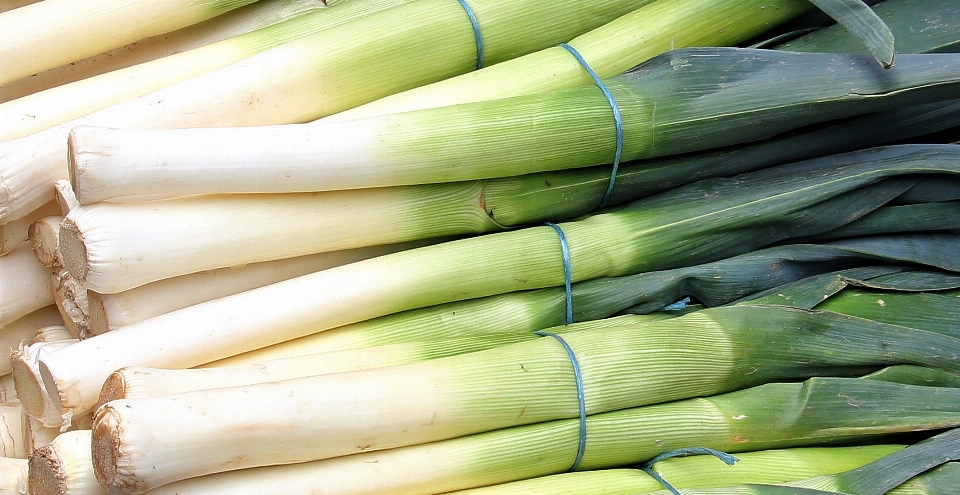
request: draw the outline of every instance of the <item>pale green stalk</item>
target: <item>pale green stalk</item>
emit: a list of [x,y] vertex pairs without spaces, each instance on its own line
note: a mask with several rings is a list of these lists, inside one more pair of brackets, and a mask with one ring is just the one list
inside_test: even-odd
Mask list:
[[[583,86],[554,92],[306,126],[300,125],[151,130],[124,130],[78,127],[71,134],[71,180],[81,204],[123,198],[208,194],[322,191],[457,181],[509,176],[611,163],[616,151],[616,131],[609,102],[596,86]],[[901,55],[897,68],[886,71],[864,55],[800,53],[728,48],[698,48],[673,51],[648,61],[635,70],[605,81],[621,112],[624,136],[622,161],[684,153],[764,139],[809,124],[915,104],[955,98],[960,79],[960,54]]]
[[[705,446],[731,453],[778,448],[820,445],[853,441],[898,432],[947,427],[960,423],[958,389],[922,387],[851,379],[815,378],[803,383],[769,384],[725,395],[680,401],[595,415],[587,418],[587,444],[581,469],[590,470],[637,464],[674,449],[692,446]],[[187,480],[155,489],[155,494],[170,495],[175,493],[206,494],[276,493],[301,494],[321,492],[327,495],[369,495],[387,492],[404,495],[434,494],[565,472],[571,467],[578,445],[579,419],[572,419],[504,429],[445,441],[298,464],[241,470]],[[925,406],[918,415],[918,403]],[[724,470],[736,469],[721,465]]]
[[[64,413],[85,411],[93,405],[105,377],[122,366],[189,367],[335,327],[410,309],[527,289],[560,286],[564,281],[560,243],[554,229],[544,226],[465,239],[405,251],[329,269],[155,317],[44,356],[41,366],[49,393],[60,398]],[[793,164],[759,171],[730,180],[701,182],[574,222],[560,223],[570,247],[573,282],[701,263],[746,252],[794,235],[807,235],[835,228],[885,203],[917,182],[914,173],[960,173],[953,146],[905,146]],[[676,249],[681,238],[683,250]]]
[[[684,47],[733,45],[757,35],[812,8],[806,0],[669,0],[657,1],[571,40],[568,44],[576,49],[600,78],[613,77],[663,52]],[[559,47],[552,47],[470,73],[392,95],[329,117],[322,120],[343,120],[525,95],[594,84],[591,78],[569,52]]]
[[[437,441],[496,429],[577,417],[577,390],[568,353],[551,337],[412,364],[152,398],[115,400],[98,409],[94,422],[94,466],[101,484],[124,493],[136,493],[180,479],[243,467],[299,462]],[[567,332],[562,336],[575,353],[582,377],[586,415],[741,389],[768,381],[817,375],[856,374],[872,366],[904,363],[921,364],[950,371],[960,371],[960,365],[949,356],[960,352],[960,339],[826,313],[812,313],[785,308],[740,306],[705,310],[658,322]],[[156,444],[152,438],[174,416],[180,426]],[[210,447],[203,459],[185,463],[178,460],[201,445]],[[270,404],[270,409],[237,409],[250,396]],[[732,418],[745,427],[761,428],[754,418]],[[932,356],[928,349],[937,348],[943,357]],[[254,432],[243,424],[258,424]]]
[[[472,26],[460,3],[447,0],[417,0],[290,41],[232,64],[33,135],[3,143],[0,161],[0,223],[22,216],[50,198],[50,182],[67,176],[65,137],[70,128],[80,125],[161,129],[191,127],[272,125],[310,121],[397,92],[475,69],[477,50]],[[472,7],[483,29],[485,62],[492,64],[563,41],[596,27],[639,7],[650,0],[600,0],[587,3],[577,0],[472,0]]]
[[[804,448],[750,452],[736,455],[736,464],[728,466],[712,456],[677,457],[658,462],[652,466],[655,472],[677,488],[716,487],[745,483],[774,483],[813,477],[810,473],[834,474],[858,467],[903,448],[899,445],[877,445],[861,447]],[[648,474],[638,469],[607,469],[605,470],[576,472],[536,478],[504,484],[452,492],[458,495],[631,495],[660,491],[663,486]]]

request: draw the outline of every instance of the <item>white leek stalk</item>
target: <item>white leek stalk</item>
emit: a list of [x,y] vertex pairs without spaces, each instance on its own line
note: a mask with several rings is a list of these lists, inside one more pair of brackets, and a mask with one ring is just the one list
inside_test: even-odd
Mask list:
[[[0,356],[7,356],[18,349],[23,342],[32,342],[39,328],[65,324],[54,304],[47,306],[22,317],[0,329]],[[9,359],[0,359],[0,376],[9,374],[12,370]]]
[[0,403],[0,454],[4,457],[10,457],[24,459],[28,456],[22,441],[23,436],[22,431],[22,415],[23,415],[21,403]]
[[54,181],[55,195],[55,202],[60,206],[61,216],[65,217],[73,209],[80,206],[69,180],[63,179]]
[[60,427],[63,423],[59,409],[45,390],[38,370],[38,358],[44,353],[48,353],[75,344],[79,340],[71,339],[62,341],[44,342],[22,346],[19,350],[10,356],[18,397],[26,413],[40,420],[47,427]]
[[318,0],[312,0],[313,9],[294,13],[289,20],[204,46],[60,86],[0,104],[0,140],[9,140],[26,136],[84,116],[91,113],[190,79],[223,67],[291,40],[391,5],[404,0],[381,0],[368,6],[363,3],[349,4],[342,8],[312,12],[323,7]]
[[299,13],[323,7],[319,0],[259,0],[251,4],[233,10],[203,22],[174,31],[145,39],[27,77],[0,86],[0,102],[8,101],[41,91],[98,75],[193,49],[274,24]]
[[76,281],[64,268],[56,268],[50,276],[49,280],[55,304],[62,317],[64,325],[75,338],[87,338],[92,336],[93,332],[90,325],[90,317],[88,292],[81,282]]
[[[86,116],[66,124],[0,145],[0,178],[10,195],[0,198],[0,223],[22,216],[48,200],[50,182],[68,176],[63,137],[75,125],[161,128],[267,125],[310,121],[400,91],[472,70],[476,62],[476,47],[473,28],[459,3],[446,0],[416,0],[297,39],[200,76]],[[491,64],[561,42],[644,5],[651,0],[596,0],[587,4],[577,0],[473,0],[472,7],[483,27],[485,60]],[[317,12],[333,12],[350,4]]]
[[15,386],[15,382],[12,374],[7,374],[0,377],[0,402],[19,403],[19,399],[16,394]]
[[187,307],[318,271],[386,254],[430,244],[432,240],[377,246],[318,254],[194,273],[157,281],[118,293],[108,294],[87,291],[87,323],[92,334],[98,335],[112,329],[131,324]]
[[60,434],[47,445],[36,450],[29,458],[29,489],[31,494],[88,495],[108,494],[97,482],[92,468],[91,453],[91,430],[76,430]]
[[54,303],[49,284],[50,269],[40,264],[34,255],[29,242],[22,242],[19,246],[4,256],[0,256],[0,328],[32,312]]
[[21,218],[0,226],[0,256],[5,255],[25,241],[29,239],[29,229],[32,224],[42,218],[60,213],[56,203],[49,202],[42,207],[32,212],[25,217]]
[[28,232],[31,247],[37,260],[44,266],[50,268],[54,268],[60,266],[58,249],[60,226],[63,216],[48,216],[38,220],[31,225]]
[[4,33],[5,42],[0,49],[0,84],[79,60],[148,37],[176,30],[206,20],[256,0],[217,0],[201,2],[190,0],[103,0],[93,3],[64,0],[46,0],[0,14],[0,32]]
[[[734,45],[796,16],[813,6],[804,0],[673,0],[654,2],[570,41],[569,45],[575,48],[599,77],[608,78],[619,74],[658,54],[683,47]],[[321,120],[342,120],[539,93],[595,83],[577,61],[564,48],[552,47],[476,71],[406,91],[327,117]]]
[[[62,261],[73,276],[90,290],[105,294],[121,292],[155,281],[211,269],[340,250],[441,236],[453,233],[481,232],[495,225],[477,201],[483,190],[481,182],[461,187],[436,186],[425,189],[392,188],[295,194],[205,196],[150,203],[103,203],[83,206],[71,212],[62,224],[60,242]],[[357,225],[357,218],[364,218],[363,225]]]
[[412,342],[382,345],[373,347],[312,354],[226,367],[213,367],[185,370],[173,370],[137,367],[121,368],[110,375],[101,389],[99,403],[103,404],[113,400],[152,397],[219,388],[248,385],[320,375],[386,367],[417,362],[486,349],[520,341],[534,339],[535,334],[525,334],[473,337],[425,342]]
[[19,494],[28,493],[25,491],[28,472],[28,463],[27,459],[20,459],[0,457],[0,493]]

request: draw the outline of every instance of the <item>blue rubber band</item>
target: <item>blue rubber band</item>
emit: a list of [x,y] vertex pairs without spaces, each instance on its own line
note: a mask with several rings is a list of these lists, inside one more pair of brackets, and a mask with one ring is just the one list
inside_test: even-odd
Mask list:
[[563,43],[558,45],[570,52],[589,75],[604,94],[613,111],[616,128],[616,149],[612,171],[608,186],[602,201],[601,207],[606,206],[610,199],[614,186],[622,154],[623,144],[624,139],[622,118],[620,110],[609,90],[599,77],[590,67],[577,50],[568,44]]
[[729,454],[705,447],[688,448],[680,449],[662,454],[655,457],[644,464],[639,468],[654,478],[669,491],[675,495],[681,495],[678,491],[658,474],[654,471],[652,467],[655,463],[669,458],[697,454],[706,454],[715,456],[726,464],[731,466],[738,462],[737,458]]
[[483,68],[484,54],[483,40],[481,34],[479,23],[473,11],[466,2],[466,0],[458,0],[461,5],[467,14],[471,23],[474,32],[477,49],[477,58],[476,69],[480,69]]
[[538,331],[533,333],[540,336],[547,336],[555,338],[565,349],[572,363],[576,381],[579,407],[580,421],[580,427],[578,451],[574,462],[569,471],[575,471],[579,466],[582,460],[584,454],[586,442],[586,411],[582,376],[579,364],[574,352],[567,342],[560,335],[545,331]]
[[558,225],[546,221],[545,224],[552,227],[558,235],[560,240],[564,269],[564,282],[566,294],[566,324],[573,323],[572,281],[571,259],[568,244],[566,238],[562,230]]

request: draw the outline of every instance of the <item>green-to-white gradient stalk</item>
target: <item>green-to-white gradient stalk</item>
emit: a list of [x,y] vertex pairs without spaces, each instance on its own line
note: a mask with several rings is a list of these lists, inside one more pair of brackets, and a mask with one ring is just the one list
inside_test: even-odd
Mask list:
[[298,12],[324,7],[321,0],[259,0],[251,4],[235,9],[203,22],[174,31],[144,39],[80,60],[35,74],[0,86],[0,103],[9,101],[52,88],[189,50],[237,36],[279,22]]
[[[597,86],[585,86],[554,92],[351,120],[309,125],[150,130],[111,130],[83,127],[71,131],[71,180],[81,204],[117,198],[252,192],[320,191],[457,181],[510,176],[612,163],[616,149],[616,128],[609,103]],[[693,48],[672,51],[605,82],[617,104],[623,121],[623,161],[677,154],[764,139],[809,124],[908,105],[954,98],[960,81],[960,54],[902,55],[896,68],[883,70],[867,55],[800,53],[728,48]]]
[[[723,395],[604,413],[587,417],[587,443],[581,470],[589,470],[637,464],[665,452],[692,446],[705,446],[730,453],[846,442],[898,432],[949,427],[960,423],[959,390],[840,378],[815,378],[802,383],[774,383]],[[270,494],[272,489],[288,493],[322,492],[331,495],[371,495],[387,492],[405,495],[427,495],[559,473],[569,470],[575,458],[580,427],[578,418],[504,429],[434,443],[366,453],[306,463],[241,470],[187,480],[156,489],[156,494],[190,493],[194,495],[247,493],[251,488]],[[736,469],[720,465],[723,470]]]
[[[737,463],[730,467],[711,456],[681,457],[663,460],[651,466],[654,471],[676,488],[718,487],[743,483],[774,483],[813,477],[806,473],[834,474],[859,467],[903,448],[899,445],[874,445],[861,447],[803,448],[749,452],[736,455]],[[647,473],[637,469],[606,469],[604,470],[573,472],[485,487],[452,492],[459,495],[633,495],[659,491],[664,487]]]
[[[369,2],[348,3],[349,8],[337,8],[321,14],[304,16],[307,12],[327,9],[317,0],[295,2],[292,6],[277,4],[275,8],[289,9],[283,16],[290,20],[268,18],[268,23],[218,42],[178,52],[151,61],[62,85],[0,104],[0,141],[7,141],[38,132],[121,102],[126,101],[214,70],[296,38],[307,35],[329,25],[337,19],[343,22],[367,12],[376,10],[377,2],[373,2],[366,10],[358,7]],[[383,3],[384,7],[402,3],[397,0]]]
[[[806,0],[749,1],[737,0],[670,0],[654,2],[569,41],[600,78],[611,78],[663,52],[693,46],[717,46],[734,45],[761,33],[812,8]],[[552,47],[473,72],[396,94],[329,117],[324,120],[343,120],[532,94],[593,84],[593,80],[573,57],[564,48]]]
[[[103,485],[128,494],[182,479],[245,467],[299,462],[431,442],[521,425],[578,417],[578,388],[568,352],[551,337],[412,364],[142,399],[123,399],[106,404],[97,411],[94,422],[94,466]],[[960,365],[949,356],[960,353],[960,339],[831,313],[813,313],[789,308],[740,306],[710,309],[652,323],[566,332],[562,335],[578,359],[586,415],[736,390],[770,381],[811,376],[858,374],[872,367],[901,363],[918,364],[956,372]],[[203,444],[209,448],[202,459],[187,463],[179,461]],[[242,408],[254,396],[270,408]],[[160,446],[150,441],[156,431],[167,431]],[[177,417],[177,434],[162,426]],[[255,430],[241,426],[256,424]]]
[[0,50],[0,84],[79,60],[145,38],[171,31],[203,21],[256,0],[211,0],[199,2],[192,0],[101,0],[94,3],[53,0],[33,4],[0,14],[0,32],[4,33],[4,42]]
[[[436,244],[336,267],[162,315],[99,336],[40,358],[48,391],[61,400],[63,411],[79,413],[92,407],[104,379],[113,371],[123,366],[189,367],[354,322],[416,308],[521,290],[560,286],[564,283],[562,254],[557,234],[551,227],[541,226]],[[960,174],[957,147],[947,145],[894,147],[775,167],[728,179],[703,181],[580,220],[561,224],[569,246],[573,282],[702,263],[747,252],[793,236],[808,235],[838,227],[886,203],[917,182],[916,173]],[[64,245],[60,253],[69,258]]]
[[[216,70],[43,131],[0,145],[0,223],[22,216],[49,199],[51,181],[68,176],[64,136],[75,125],[98,125],[111,127],[162,128],[268,125],[306,122],[393,93],[473,70],[476,66],[477,48],[472,26],[461,4],[448,0],[418,0],[382,10],[347,23],[293,40]],[[471,5],[483,31],[485,63],[495,63],[564,41],[638,8],[651,0],[597,0],[587,3],[577,0],[472,0]]]

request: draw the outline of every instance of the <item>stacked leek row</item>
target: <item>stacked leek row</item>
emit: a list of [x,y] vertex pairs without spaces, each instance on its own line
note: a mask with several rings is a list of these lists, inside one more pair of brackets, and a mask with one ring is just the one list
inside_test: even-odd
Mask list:
[[[960,422],[960,257],[960,152],[938,135],[960,127],[960,58],[949,52],[959,44],[960,6],[946,0],[889,0],[869,9],[858,0],[655,0],[547,3],[432,0],[345,0],[310,5],[288,0],[263,0],[216,18],[230,28],[197,41],[186,29],[179,53],[0,103],[1,248],[0,317],[5,344],[17,349],[0,392],[21,402],[4,408],[3,452],[31,459],[10,465],[10,477],[32,493],[477,493],[652,493],[661,485],[637,466],[678,448],[705,447],[743,456],[739,469],[708,457],[658,461],[651,470],[689,493],[948,493],[957,486]],[[781,52],[736,48],[677,48],[741,43],[818,6],[842,23],[787,42]],[[552,45],[565,41],[581,52],[615,99],[625,141],[619,150],[611,105],[567,50]],[[0,98],[30,86],[22,79],[0,87]],[[245,25],[238,20],[256,7],[272,13]],[[4,262],[22,258],[14,285]],[[894,59],[893,36],[905,43]]]

